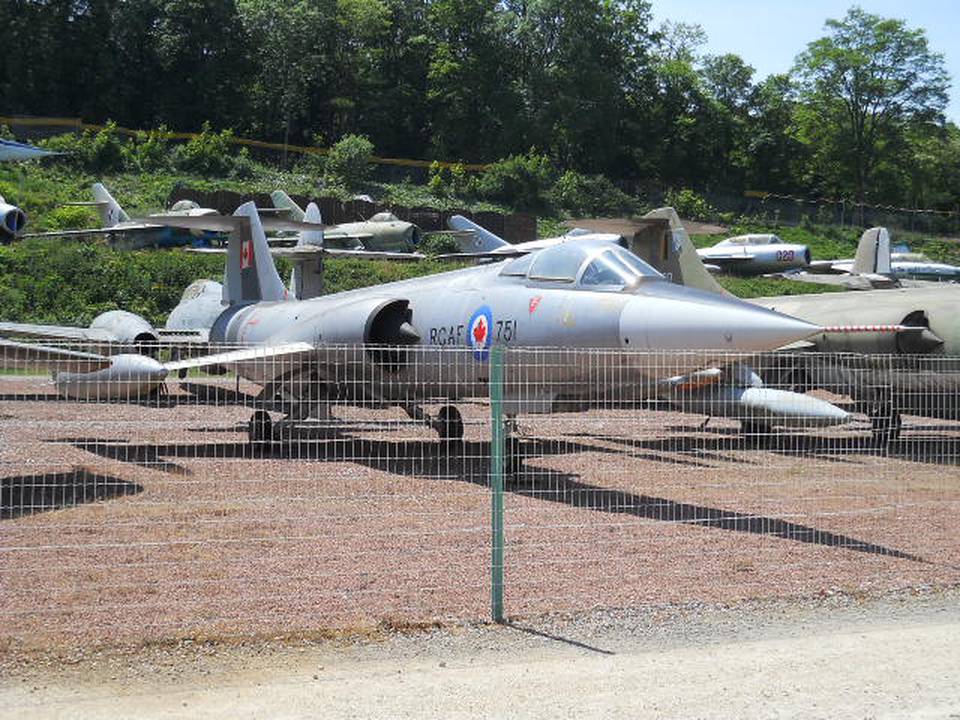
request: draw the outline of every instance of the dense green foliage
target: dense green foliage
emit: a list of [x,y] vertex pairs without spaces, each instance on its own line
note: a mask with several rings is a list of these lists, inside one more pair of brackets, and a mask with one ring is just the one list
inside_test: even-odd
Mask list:
[[[824,36],[798,51],[794,71],[761,79],[737,54],[702,55],[705,34],[699,27],[676,22],[653,28],[647,0],[292,0],[14,0],[0,5],[0,90],[4,112],[115,121],[127,127],[198,131],[210,122],[202,141],[165,154],[148,134],[126,152],[109,133],[88,139],[75,150],[87,172],[116,172],[119,167],[249,177],[249,160],[221,154],[224,131],[269,140],[327,146],[352,135],[370,138],[377,155],[500,163],[471,187],[477,198],[531,209],[550,205],[592,212],[610,189],[596,176],[603,175],[634,198],[678,187],[735,195],[746,189],[955,210],[960,194],[960,129],[942,119],[947,95],[942,58],[929,50],[924,31],[856,9],[826,25]],[[353,170],[339,169],[328,176],[353,186]],[[324,164],[311,158],[304,168],[319,178]],[[453,178],[440,178],[435,189],[440,196]]]
[[347,190],[354,190],[359,189],[364,181],[368,179],[371,169],[371,162],[374,146],[367,137],[353,135],[347,135],[337,142],[331,149],[325,161],[325,168],[324,181],[329,185],[340,186]]
[[[113,249],[105,244],[43,239],[32,239],[8,246],[0,246],[0,304],[4,320],[61,324],[86,325],[98,314],[112,309],[123,309],[140,314],[155,324],[161,324],[189,284],[199,278],[221,279],[223,269],[223,257],[195,254],[180,250],[127,252]],[[408,263],[373,262],[353,259],[330,259],[326,267],[326,281],[331,292],[358,288],[455,268],[456,264],[431,261]],[[289,277],[289,264],[277,263],[282,277]]]

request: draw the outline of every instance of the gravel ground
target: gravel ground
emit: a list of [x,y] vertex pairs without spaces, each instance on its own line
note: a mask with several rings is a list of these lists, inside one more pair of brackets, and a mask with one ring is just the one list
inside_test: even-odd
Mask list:
[[699,603],[548,617],[500,626],[469,624],[420,632],[391,632],[326,641],[219,643],[189,642],[77,654],[69,663],[43,657],[5,668],[0,683],[0,717],[25,718],[123,717],[286,718],[339,717],[349,718],[588,717],[838,717],[943,718],[960,716],[960,693],[955,682],[960,669],[960,594],[956,591],[900,592],[869,599],[841,595],[805,600],[769,600],[717,605]]
[[[0,525],[0,647],[8,658],[52,651],[68,656],[80,648],[244,639],[346,637],[483,619],[489,608],[490,505],[486,407],[466,406],[467,439],[458,451],[441,446],[430,431],[409,422],[398,410],[334,409],[347,428],[335,433],[315,431],[298,444],[252,451],[244,436],[250,409],[209,405],[176,393],[165,407],[71,403],[54,400],[42,379],[0,377],[0,463],[5,505]],[[903,439],[886,450],[873,449],[863,428],[780,436],[766,443],[741,439],[731,423],[676,413],[610,410],[522,419],[524,472],[506,494],[506,609],[520,620],[562,613],[793,597],[872,596],[906,588],[924,591],[960,584],[960,536],[954,526],[960,503],[960,425],[910,418]],[[223,382],[224,396],[236,388]]]

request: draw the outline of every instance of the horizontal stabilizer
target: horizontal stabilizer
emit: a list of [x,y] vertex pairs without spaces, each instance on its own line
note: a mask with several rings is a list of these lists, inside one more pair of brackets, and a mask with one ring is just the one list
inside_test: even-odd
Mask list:
[[82,352],[28,343],[23,343],[0,339],[0,359],[2,359],[2,366],[8,369],[19,369],[24,368],[53,370],[67,372],[92,372],[110,367],[111,362],[110,358],[91,353]]
[[[303,261],[313,259],[322,256],[355,258],[371,260],[385,260],[406,262],[423,260],[428,259],[426,255],[419,253],[408,253],[396,252],[355,250],[332,248],[325,248],[313,245],[301,245],[292,247],[282,247],[270,246],[270,254],[274,257],[279,257],[297,261]],[[226,248],[188,248],[187,251],[193,253],[222,255],[227,253]]]
[[59,326],[19,323],[0,322],[0,334],[11,336],[41,338],[55,340],[84,341],[91,342],[116,342],[119,338],[113,333],[101,328],[85,328],[69,326]]

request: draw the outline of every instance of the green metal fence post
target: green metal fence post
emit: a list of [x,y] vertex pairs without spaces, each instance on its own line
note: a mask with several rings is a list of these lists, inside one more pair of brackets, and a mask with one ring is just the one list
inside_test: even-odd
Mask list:
[[492,504],[491,509],[492,548],[491,559],[491,614],[494,622],[504,623],[503,597],[504,551],[503,487],[504,483],[504,434],[505,428],[503,412],[503,347],[494,347],[490,354],[490,367],[489,388],[491,412],[491,466],[490,479]]

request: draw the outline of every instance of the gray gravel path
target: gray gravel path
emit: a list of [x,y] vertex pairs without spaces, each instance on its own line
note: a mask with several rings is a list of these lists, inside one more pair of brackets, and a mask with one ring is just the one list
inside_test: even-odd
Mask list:
[[960,717],[960,590],[932,593],[902,593],[869,600],[841,595],[802,601],[753,602],[729,606],[692,605],[588,614],[501,627],[464,625],[425,633],[315,643],[218,646],[183,645],[95,654],[73,665],[53,664],[38,657],[26,665],[7,667],[0,690],[0,718],[142,717],[146,718],[467,717],[804,717]]

